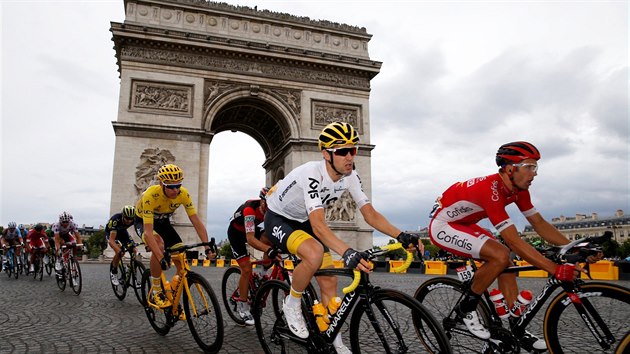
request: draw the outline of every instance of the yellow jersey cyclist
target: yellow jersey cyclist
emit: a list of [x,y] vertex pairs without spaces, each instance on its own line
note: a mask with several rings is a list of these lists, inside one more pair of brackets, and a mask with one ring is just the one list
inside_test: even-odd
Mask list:
[[[190,195],[186,188],[181,185],[185,175],[181,168],[173,164],[168,164],[160,167],[157,177],[160,184],[149,186],[143,193],[136,205],[136,215],[134,226],[137,234],[142,235],[142,239],[152,253],[150,260],[150,266],[152,290],[152,302],[160,307],[170,307],[171,303],[162,292],[161,281],[162,264],[164,260],[164,247],[171,247],[183,241],[170,222],[170,218],[177,208],[183,205],[186,213],[201,241],[208,242],[208,234],[194,206]],[[181,265],[176,262],[177,270],[179,273]],[[206,245],[206,256],[209,252],[209,247]]]
[[105,228],[106,238],[108,244],[115,253],[115,254],[110,265],[110,278],[112,283],[116,286],[120,285],[118,280],[117,267],[121,257],[120,253],[122,249],[121,246],[129,244],[132,240],[132,239],[127,230],[131,226],[133,225],[136,213],[135,207],[131,205],[127,205],[122,208],[121,212],[115,214],[109,219]]
[[[342,255],[345,266],[369,272],[369,265],[365,259],[366,255],[349,247],[346,243],[337,237],[327,224],[325,217],[325,207],[333,203],[346,191],[350,193],[367,223],[379,231],[397,239],[407,248],[410,244],[417,245],[418,237],[400,231],[375,209],[362,189],[359,176],[354,169],[354,159],[357,152],[359,137],[354,127],[345,122],[332,122],[320,132],[319,143],[322,159],[309,162],[297,167],[271,189],[266,197],[268,208],[265,217],[264,227],[269,238],[277,249],[297,255],[301,260],[294,270],[290,293],[283,302],[283,310],[291,331],[298,337],[307,338],[308,333],[301,309],[301,296],[316,271],[320,268],[333,268],[330,250]],[[337,280],[336,276],[318,276],[317,280],[321,290],[321,301],[325,307],[336,294]],[[338,353],[350,353],[349,349],[341,343],[341,336],[337,336],[333,343]]]

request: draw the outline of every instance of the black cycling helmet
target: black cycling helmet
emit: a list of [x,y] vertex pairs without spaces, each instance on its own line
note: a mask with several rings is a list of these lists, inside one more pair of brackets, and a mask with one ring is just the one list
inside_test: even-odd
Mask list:
[[518,163],[523,160],[530,159],[539,160],[541,157],[539,150],[532,144],[524,141],[517,141],[504,144],[499,148],[496,154],[496,164],[500,167],[513,163]]
[[264,200],[266,200],[266,196],[269,190],[269,188],[267,187],[263,187],[260,192],[259,195],[259,199]]
[[35,230],[35,231],[39,232],[43,230],[43,225],[39,223],[37,224],[36,224],[34,228]]

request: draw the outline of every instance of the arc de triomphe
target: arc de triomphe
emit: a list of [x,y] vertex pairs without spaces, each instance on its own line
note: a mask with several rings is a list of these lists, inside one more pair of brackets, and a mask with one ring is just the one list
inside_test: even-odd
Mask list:
[[[295,167],[307,161],[321,158],[317,145],[318,134],[327,123],[337,120],[351,122],[361,133],[361,143],[356,162],[366,193],[371,194],[370,136],[369,111],[370,80],[379,73],[381,63],[369,59],[368,44],[371,37],[363,28],[245,7],[195,0],[125,0],[125,22],[111,24],[120,80],[118,120],[112,122],[116,137],[110,212],[115,213],[124,205],[134,203],[145,188],[155,182],[156,168],[165,163],[176,163],[186,172],[185,183],[192,195],[202,220],[206,221],[210,146],[214,135],[225,130],[240,131],[253,137],[263,149],[265,157],[266,184],[272,185]],[[352,246],[360,249],[372,247],[371,229],[354,209],[353,201],[342,198],[327,211],[334,229]],[[173,221],[186,243],[197,239],[184,211],[175,213]]]

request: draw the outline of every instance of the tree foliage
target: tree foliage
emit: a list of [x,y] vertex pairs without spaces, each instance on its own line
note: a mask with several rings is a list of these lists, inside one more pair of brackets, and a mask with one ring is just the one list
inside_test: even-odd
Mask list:
[[89,258],[98,258],[103,252],[107,247],[107,241],[105,235],[105,230],[99,230],[94,233],[86,242],[88,249],[88,254]]

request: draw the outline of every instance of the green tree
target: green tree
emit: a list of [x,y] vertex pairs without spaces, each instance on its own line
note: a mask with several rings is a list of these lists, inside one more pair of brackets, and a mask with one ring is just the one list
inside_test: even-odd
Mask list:
[[232,253],[231,246],[229,242],[227,242],[223,244],[219,251],[219,256],[222,256],[226,258],[224,259],[231,260],[233,254]]
[[602,244],[602,248],[604,255],[604,257],[614,257],[618,255],[620,250],[620,246],[618,242],[614,240],[608,240]]
[[88,252],[89,258],[98,258],[103,252],[107,247],[107,241],[105,235],[105,230],[99,230],[94,233],[86,242],[88,247]]
[[630,240],[626,240],[620,247],[619,250],[619,254],[621,258],[625,258],[629,256],[630,256]]

